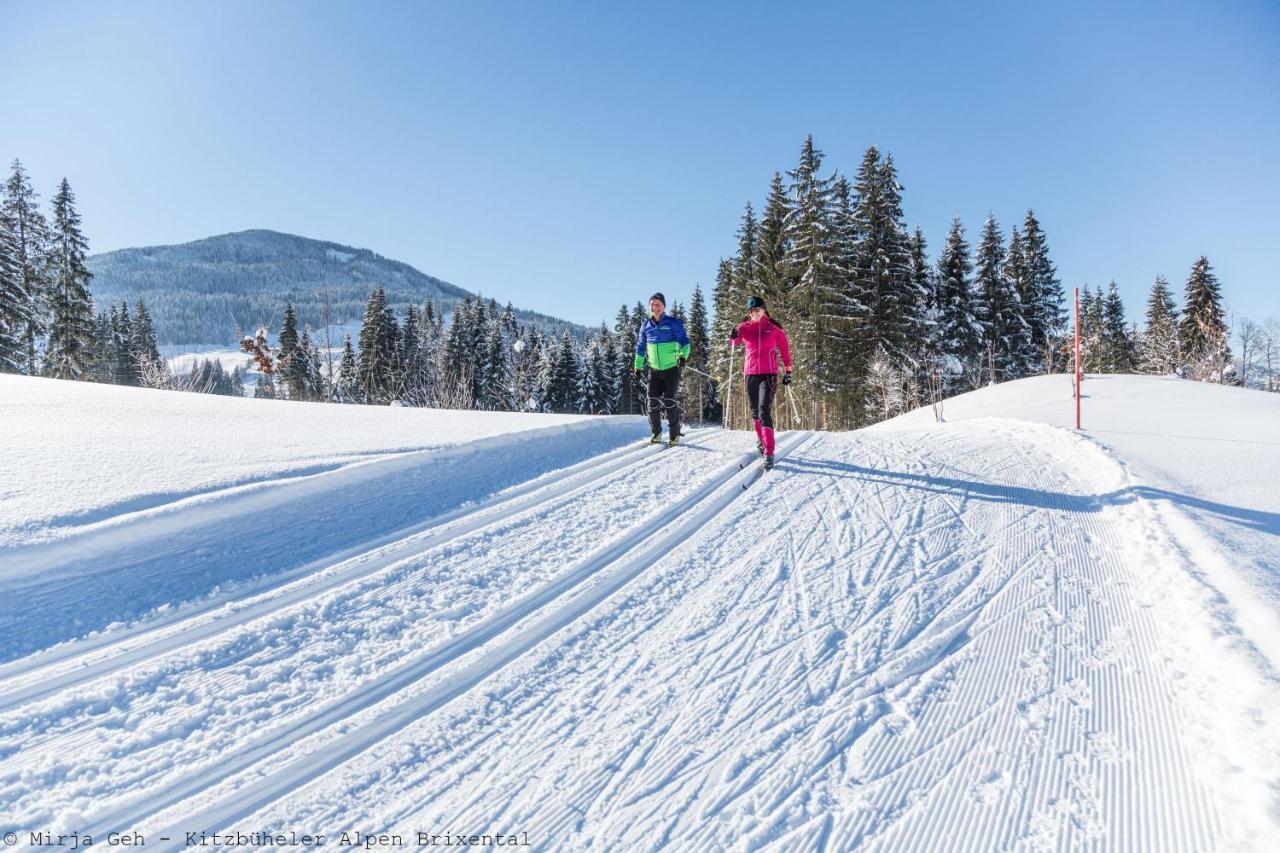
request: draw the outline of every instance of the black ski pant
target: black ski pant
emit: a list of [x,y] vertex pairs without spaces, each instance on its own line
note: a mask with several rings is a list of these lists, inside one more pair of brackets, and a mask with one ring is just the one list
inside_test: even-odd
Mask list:
[[661,433],[661,418],[664,411],[666,413],[670,437],[674,438],[680,435],[680,421],[679,386],[681,369],[677,366],[664,370],[651,370],[648,382],[648,413],[653,433]]
[[752,419],[761,421],[763,426],[772,429],[774,425],[772,414],[772,406],[777,384],[777,374],[751,374],[746,377],[747,392]]

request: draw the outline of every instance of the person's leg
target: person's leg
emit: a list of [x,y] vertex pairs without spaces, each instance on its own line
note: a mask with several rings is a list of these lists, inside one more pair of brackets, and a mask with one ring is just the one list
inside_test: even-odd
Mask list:
[[760,375],[750,375],[746,377],[747,396],[754,427],[757,435],[760,448],[764,448],[764,436],[760,410],[760,388],[765,377]]
[[647,397],[648,413],[652,433],[656,435],[661,432],[662,392],[663,383],[659,371],[650,371],[647,387],[648,399]]
[[769,375],[761,384],[759,393],[760,397],[759,407],[761,418],[763,438],[766,456],[773,456],[775,448],[774,424],[772,416],[772,405],[777,379],[775,375]]
[[664,396],[664,406],[666,407],[669,433],[669,438],[674,439],[681,435],[681,408],[679,398],[680,368],[673,368],[668,371],[669,375]]

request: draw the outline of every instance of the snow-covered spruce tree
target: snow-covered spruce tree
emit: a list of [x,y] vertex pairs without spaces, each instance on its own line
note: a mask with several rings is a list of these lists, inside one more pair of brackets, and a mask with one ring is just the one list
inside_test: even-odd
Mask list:
[[387,337],[384,325],[387,307],[383,288],[378,287],[371,292],[364,314],[359,335],[357,381],[359,402],[371,404],[389,402],[388,394],[392,378],[392,360],[387,349]]
[[309,353],[299,350],[300,340],[298,331],[296,314],[291,301],[287,301],[278,338],[278,366],[281,385],[289,400],[308,400],[306,382]]
[[[891,156],[882,157],[876,146],[866,150],[854,184],[858,197],[856,212],[857,227],[853,292],[847,298],[864,303],[869,319],[867,343],[871,354],[878,358],[877,350],[883,350],[887,359],[900,366],[909,352],[909,339],[919,322],[920,307],[912,286],[910,244],[902,218],[901,190]],[[861,311],[864,306],[856,304],[855,311]]]
[[482,408],[489,410],[504,410],[509,391],[506,385],[507,365],[507,348],[504,342],[500,318],[492,318],[488,325],[483,353],[483,397]]
[[602,378],[605,407],[604,411],[609,414],[614,414],[620,412],[621,396],[621,381],[616,341],[610,329],[603,322],[598,331],[598,339],[603,358]]
[[1227,368],[1230,363],[1230,353],[1225,315],[1222,307],[1220,285],[1206,257],[1201,255],[1195,262],[1186,284],[1184,313],[1179,328],[1179,338],[1183,363],[1189,376],[1203,381],[1218,382],[1226,381]]
[[925,405],[937,402],[928,393],[929,389],[941,387],[935,379],[939,372],[938,357],[940,351],[937,338],[938,321],[936,276],[928,260],[926,240],[921,229],[917,224],[912,235],[910,245],[911,282],[914,293],[913,298],[919,307],[919,313],[908,341],[910,363],[914,364],[911,386],[918,393],[912,402],[916,405]]
[[588,340],[583,354],[576,393],[576,412],[584,414],[608,414],[608,382],[605,372],[605,358],[603,348],[603,338],[594,337]]
[[1017,298],[1022,335],[1012,353],[1011,378],[1019,378],[1033,374],[1045,361],[1044,342],[1037,343],[1033,328],[1036,316],[1035,292],[1034,283],[1027,263],[1024,239],[1016,226],[1011,229],[1010,241],[1003,269],[1004,276]]
[[[723,387],[734,378],[730,373],[730,349],[728,343],[730,331],[741,321],[743,306],[736,303],[733,282],[733,262],[722,258],[719,263],[713,293],[714,319],[709,343],[711,347],[710,372],[719,386]],[[638,392],[636,398],[638,403],[643,403],[643,393]],[[635,338],[634,333],[631,342],[634,350]]]
[[616,367],[619,379],[619,398],[615,411],[626,414],[633,414],[639,411],[636,398],[638,387],[632,371],[634,352],[638,330],[633,327],[630,311],[624,303],[620,307],[616,315],[612,331],[615,344]]
[[95,319],[94,350],[92,377],[95,381],[102,383],[110,383],[114,381],[115,371],[112,321],[105,310],[99,309]]
[[89,245],[80,230],[81,221],[74,204],[74,196],[68,181],[63,178],[53,202],[54,217],[49,256],[53,285],[49,293],[50,318],[48,343],[45,358],[45,373],[56,378],[81,380],[90,378],[95,348],[93,308],[88,289],[91,274],[84,263]]
[[1092,291],[1087,284],[1081,294],[1080,318],[1081,322],[1081,364],[1083,372],[1106,372],[1108,361],[1104,336],[1104,310],[1102,290]]
[[113,358],[116,369],[114,383],[126,386],[139,386],[141,382],[140,361],[133,345],[132,322],[129,315],[127,302],[122,301],[119,310],[112,316],[113,324],[112,332]]
[[759,226],[750,202],[748,201],[741,219],[738,234],[738,251],[735,257],[733,275],[733,286],[739,297],[744,298],[759,285],[756,268],[756,260],[758,233]]
[[566,329],[552,355],[552,367],[547,387],[547,403],[551,412],[568,413],[576,411],[577,393],[579,382],[579,366],[572,337]]
[[443,325],[443,317],[436,309],[432,301],[428,299],[419,315],[417,371],[417,382],[420,401],[415,405],[428,406],[440,406],[438,395],[442,385],[440,367],[446,337]]
[[811,134],[803,145],[798,165],[788,172],[791,182],[789,188],[793,206],[786,222],[788,252],[785,261],[791,288],[785,301],[789,320],[788,331],[792,344],[792,359],[798,373],[798,384],[810,398],[806,416],[811,427],[826,428],[827,394],[834,388],[833,379],[844,366],[837,361],[844,353],[831,349],[829,341],[836,318],[843,318],[838,307],[843,301],[843,271],[838,268],[833,247],[831,208],[834,178],[819,176],[824,154],[814,146]]
[[1054,365],[1054,353],[1061,350],[1060,343],[1067,321],[1064,295],[1056,270],[1050,259],[1046,236],[1033,212],[1029,209],[1026,215],[1022,234],[1023,248],[1029,283],[1028,287],[1030,298],[1026,315],[1037,359],[1030,367],[1035,372],[1050,372],[1055,369],[1070,369],[1065,365]]
[[342,355],[340,359],[336,383],[336,398],[338,402],[349,403],[359,401],[359,380],[355,353],[349,332],[344,335]]
[[[698,370],[709,373],[710,335],[706,303],[699,285],[695,284],[690,306],[686,330],[690,340],[690,365]],[[698,420],[705,420],[710,416],[709,409],[715,405],[715,386],[711,381],[697,374],[687,375],[682,384],[682,391],[686,398],[686,412],[698,412]]]
[[[468,294],[462,302],[454,306],[447,329],[442,354],[441,374],[451,397],[461,394],[475,403],[475,372],[478,360],[474,348],[474,341],[476,337],[475,326],[477,307]],[[471,402],[465,407],[470,408]]]
[[407,406],[424,406],[426,402],[424,385],[423,352],[421,340],[422,330],[422,316],[412,304],[407,307],[398,343],[398,361],[401,365],[403,375],[399,399]]
[[1017,378],[1020,374],[1021,362],[1029,347],[1030,333],[1015,284],[1008,275],[1007,260],[1002,235],[994,215],[989,214],[977,249],[976,286],[981,293],[984,311],[983,321],[985,355],[988,363],[989,381],[994,382]]
[[1124,308],[1116,283],[1112,281],[1109,285],[1107,294],[1103,302],[1103,313],[1102,334],[1105,363],[1104,371],[1114,373],[1132,373],[1135,369],[1135,353],[1134,344],[1126,324]]
[[152,318],[143,298],[139,297],[136,303],[131,330],[133,348],[139,359],[144,373],[155,373],[157,367],[163,367],[163,361],[159,352],[157,338]]
[[937,333],[938,345],[943,361],[944,385],[948,397],[967,387],[976,387],[975,383],[966,383],[966,377],[973,378],[981,369],[982,328],[976,315],[972,297],[971,271],[972,267],[964,227],[957,214],[953,219],[946,242],[939,257],[937,268]]
[[779,312],[785,313],[787,296],[792,289],[787,258],[790,251],[787,223],[791,215],[792,207],[781,174],[776,171],[772,177],[765,205],[756,234],[756,260],[754,266],[755,285],[752,293],[736,295],[741,297],[735,307],[734,318],[741,317],[744,310],[745,297],[752,295],[761,295],[770,306],[776,306]]
[[859,401],[863,392],[862,377],[877,335],[875,323],[858,269],[863,248],[861,237],[864,231],[855,205],[853,185],[840,174],[834,181],[830,214],[830,252],[838,284],[837,301],[832,307],[828,323],[823,325],[827,335],[823,346],[832,356],[827,385],[823,392],[832,428],[848,428],[860,425],[862,414]]
[[25,362],[22,343],[30,309],[30,301],[26,293],[19,250],[14,226],[0,207],[0,372],[19,373]]
[[1147,301],[1146,323],[1139,355],[1138,369],[1143,373],[1166,375],[1176,372],[1178,364],[1178,334],[1176,305],[1166,279],[1162,276],[1157,276]]
[[22,352],[22,372],[33,376],[39,371],[37,341],[45,333],[49,293],[48,248],[50,237],[48,224],[38,207],[37,196],[20,161],[15,158],[0,201],[0,213],[11,235],[11,243],[19,270],[20,285],[18,298],[9,309],[15,312],[7,318],[6,324],[17,324]]
[[541,411],[545,395],[545,386],[542,381],[542,371],[544,355],[544,340],[540,331],[531,327],[521,327],[518,340],[519,347],[514,347],[513,371],[515,378],[513,384],[513,411]]

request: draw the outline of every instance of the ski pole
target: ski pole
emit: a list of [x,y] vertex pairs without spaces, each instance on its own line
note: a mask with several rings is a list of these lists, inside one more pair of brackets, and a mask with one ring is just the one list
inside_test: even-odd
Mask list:
[[713,379],[709,374],[695,368],[693,368],[687,364],[686,364],[683,370],[687,370],[702,376],[709,379]]
[[722,425],[724,429],[729,429],[732,410],[732,393],[734,372],[733,370],[734,348],[732,339],[729,343],[730,359],[729,357],[728,386],[724,416]]
[[800,423],[800,419],[794,398],[794,394],[790,385],[786,385],[788,397],[793,414],[793,417],[798,428]]

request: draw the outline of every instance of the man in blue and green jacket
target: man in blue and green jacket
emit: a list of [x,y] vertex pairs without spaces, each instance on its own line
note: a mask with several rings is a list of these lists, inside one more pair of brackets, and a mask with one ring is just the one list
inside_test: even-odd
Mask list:
[[690,354],[690,341],[681,320],[665,314],[665,298],[661,292],[652,295],[649,303],[650,315],[641,326],[638,337],[634,367],[638,380],[647,362],[650,369],[648,384],[648,410],[652,431],[651,443],[658,443],[661,438],[661,415],[664,410],[667,415],[670,445],[678,444],[680,436],[680,408],[678,400],[680,374]]

